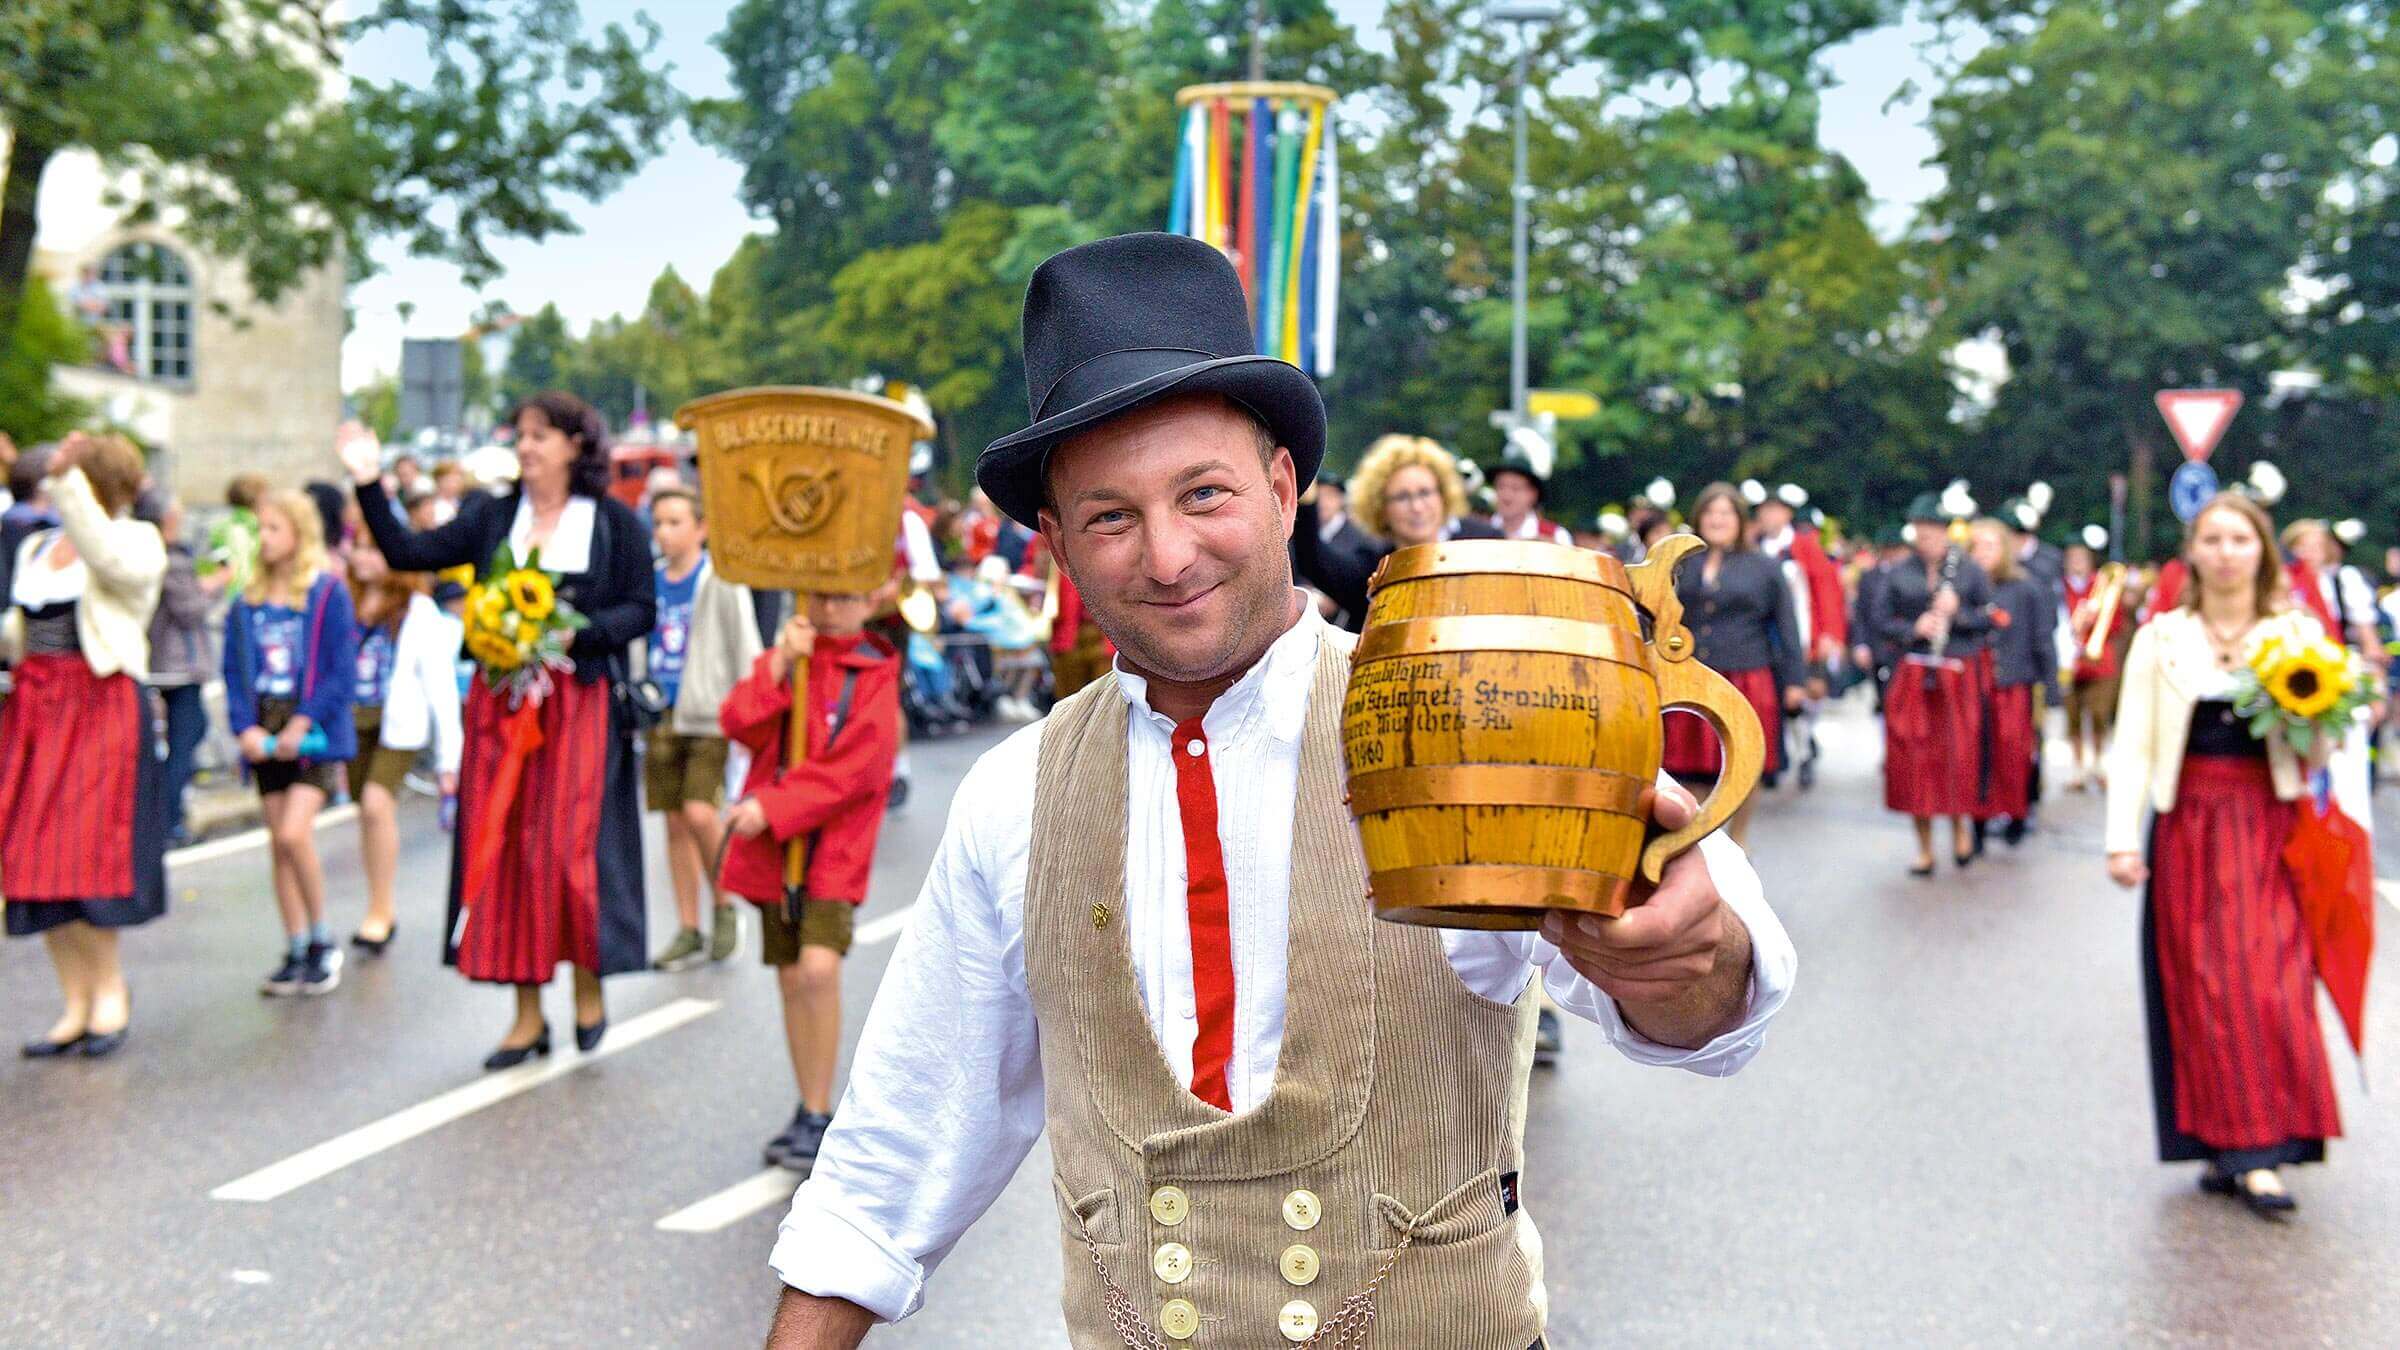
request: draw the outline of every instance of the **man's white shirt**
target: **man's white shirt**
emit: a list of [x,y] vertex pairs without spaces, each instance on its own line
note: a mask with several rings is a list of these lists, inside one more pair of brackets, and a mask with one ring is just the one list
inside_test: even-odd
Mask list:
[[[919,1308],[927,1278],[1012,1178],[1044,1126],[1042,1067],[1025,970],[1024,901],[1041,722],[1031,724],[982,756],[961,783],[929,874],[864,1025],[847,1088],[809,1180],[799,1188],[769,1259],[783,1281],[810,1294],[847,1299],[890,1321]],[[1302,730],[1320,638],[1348,647],[1356,639],[1325,624],[1311,607],[1246,676],[1219,697],[1204,716],[1228,887],[1236,996],[1228,1086],[1236,1113],[1256,1107],[1271,1091],[1284,1027],[1290,867]],[[1483,997],[1512,1003],[1538,973],[1559,1008],[1595,1024],[1628,1059],[1717,1077],[1734,1073],[1754,1055],[1795,980],[1797,956],[1744,853],[1719,833],[1699,845],[1718,890],[1751,931],[1753,969],[1745,1018],[1697,1050],[1659,1046],[1632,1031],[1609,996],[1583,978],[1538,934],[1442,930],[1444,953],[1464,984]],[[1152,1035],[1179,1080],[1189,1081],[1197,1025],[1171,721],[1148,707],[1145,681],[1119,668],[1114,677],[1128,710],[1125,915],[1137,983]]]

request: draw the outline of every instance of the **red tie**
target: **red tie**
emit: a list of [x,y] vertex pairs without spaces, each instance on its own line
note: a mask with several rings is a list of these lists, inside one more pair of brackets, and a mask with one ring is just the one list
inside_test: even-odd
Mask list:
[[1171,756],[1176,768],[1177,794],[1186,860],[1188,922],[1197,1019],[1191,1091],[1197,1097],[1229,1112],[1232,1108],[1227,1082],[1235,1006],[1235,981],[1231,954],[1228,888],[1218,832],[1217,804],[1202,718],[1195,717],[1175,727]]

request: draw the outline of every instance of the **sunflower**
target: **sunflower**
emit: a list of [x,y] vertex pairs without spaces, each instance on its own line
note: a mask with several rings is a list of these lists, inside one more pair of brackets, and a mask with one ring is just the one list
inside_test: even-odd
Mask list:
[[513,670],[523,663],[515,645],[488,631],[478,630],[468,633],[466,644],[470,655],[481,664],[502,671]]
[[2295,649],[2261,682],[2283,711],[2303,719],[2313,719],[2332,709],[2347,692],[2349,681],[2348,664],[2343,652],[2317,641]]
[[493,587],[478,585],[470,591],[467,604],[467,614],[471,628],[488,632],[499,628],[507,612],[509,600],[503,592]]
[[523,569],[510,573],[506,580],[507,595],[514,607],[528,619],[537,622],[547,618],[554,610],[556,599],[553,583],[545,573],[529,569]]

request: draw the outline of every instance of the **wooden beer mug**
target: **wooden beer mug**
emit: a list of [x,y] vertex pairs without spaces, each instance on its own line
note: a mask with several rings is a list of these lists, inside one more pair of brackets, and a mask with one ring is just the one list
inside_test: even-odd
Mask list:
[[[1724,823],[1753,790],[1764,763],[1763,732],[1741,692],[1698,661],[1673,584],[1673,568],[1702,542],[1677,533],[1631,570],[1609,555],[1547,543],[1495,540],[1450,541],[1398,550],[1377,568],[1346,694],[1343,725],[1349,806],[1358,823],[1375,911],[1383,920],[1447,928],[1530,930],[1553,908],[1619,916],[1637,874],[1655,885],[1666,861]],[[1661,716],[1669,708],[1699,714],[1713,727],[1723,747],[1724,770],[1689,826],[1653,836],[1649,817],[1663,755]]]

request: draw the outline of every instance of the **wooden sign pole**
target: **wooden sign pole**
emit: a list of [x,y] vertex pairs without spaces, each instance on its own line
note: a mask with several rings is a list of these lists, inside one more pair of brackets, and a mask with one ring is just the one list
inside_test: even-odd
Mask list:
[[[845,390],[789,386],[729,390],[687,403],[675,413],[678,426],[697,431],[702,489],[712,520],[711,553],[717,574],[742,585],[792,591],[800,607],[814,594],[855,594],[873,591],[889,578],[906,490],[908,460],[914,442],[934,434],[926,418],[897,401]],[[809,658],[804,652],[793,663],[784,760],[786,772],[807,761]],[[786,900],[796,905],[806,881],[806,839],[788,840],[785,862]]]

